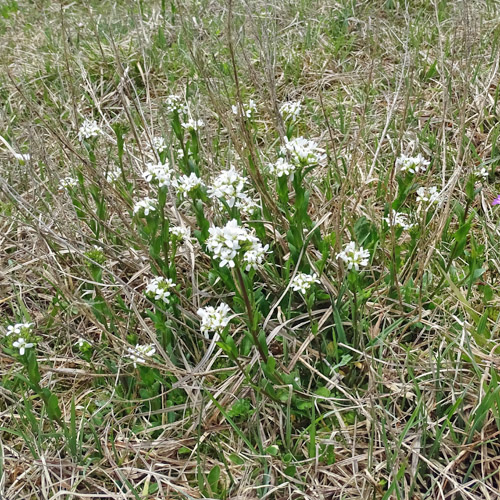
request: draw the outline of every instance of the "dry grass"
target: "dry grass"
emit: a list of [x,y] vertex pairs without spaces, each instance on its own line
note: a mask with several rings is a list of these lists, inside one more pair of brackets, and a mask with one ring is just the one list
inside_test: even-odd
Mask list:
[[[0,151],[0,293],[1,327],[28,319],[36,324],[41,384],[58,396],[63,420],[77,438],[73,455],[62,427],[48,418],[43,401],[23,381],[24,365],[7,351],[0,356],[0,497],[8,499],[130,498],[327,499],[500,499],[498,360],[498,213],[490,202],[498,194],[498,4],[494,1],[463,2],[382,0],[297,2],[173,1],[162,17],[161,2],[109,1],[67,4],[19,1],[0,4],[0,134],[16,152],[30,153],[31,161],[17,162],[7,148]],[[252,383],[214,342],[199,334],[197,308],[222,301],[237,304],[237,293],[212,276],[211,259],[196,241],[182,246],[176,258],[178,314],[165,313],[174,348],[167,349],[148,310],[153,306],[143,290],[156,265],[131,213],[133,202],[149,193],[140,173],[152,158],[151,138],[164,135],[172,162],[179,163],[176,141],[163,101],[170,93],[186,94],[193,117],[205,120],[200,142],[201,174],[206,180],[233,162],[251,178],[253,190],[267,208],[265,230],[273,245],[278,271],[263,269],[256,282],[268,307],[260,324],[281,375],[299,377],[300,383],[269,384],[289,395],[278,402],[267,395],[261,357],[255,348],[239,359]],[[324,238],[333,236],[319,287],[325,291],[309,312],[298,294],[292,300],[283,270],[289,251],[286,220],[264,166],[274,160],[287,132],[278,108],[281,102],[301,99],[305,108],[296,132],[321,144],[328,152],[328,164],[309,177],[309,214]],[[418,211],[418,240],[389,231],[376,242],[376,254],[357,295],[348,289],[347,272],[335,257],[363,217],[379,229],[388,205],[401,192],[393,162],[411,144],[433,162],[419,183],[443,190],[439,202],[427,219]],[[163,381],[152,397],[124,356],[133,334],[139,343],[154,343],[158,353],[149,364]],[[100,218],[95,196],[81,196],[83,217],[79,217],[68,194],[57,190],[60,180],[79,171],[85,186],[94,185],[107,213]],[[76,136],[83,119],[93,115],[103,130],[94,162]],[[115,124],[127,126],[122,168],[128,184],[109,184],[105,175],[118,164]],[[165,208],[168,219],[196,230],[194,211],[170,197]],[[485,163],[492,171],[473,201],[467,199],[466,184],[474,168]],[[231,104],[255,99],[259,113],[251,126],[231,113]],[[454,234],[469,216],[473,216],[464,252],[456,255]],[[312,240],[301,250],[302,262],[316,267],[323,255]],[[90,357],[82,356],[74,346],[81,336],[94,344]],[[90,264],[88,253],[98,241],[106,262]],[[474,257],[483,271],[469,287],[466,278]],[[241,416],[230,412],[237,401],[248,400],[249,410]],[[220,210],[207,205],[206,218],[220,222]],[[243,339],[243,320],[232,329],[234,339]],[[220,479],[210,485],[209,472],[220,466]],[[398,249],[405,258],[392,279]],[[93,234],[92,223],[100,228],[99,239]]]

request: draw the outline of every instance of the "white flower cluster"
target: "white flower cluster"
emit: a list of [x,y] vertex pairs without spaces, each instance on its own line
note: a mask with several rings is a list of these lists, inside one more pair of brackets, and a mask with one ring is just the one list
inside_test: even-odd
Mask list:
[[370,255],[368,250],[366,250],[361,247],[357,248],[355,242],[351,241],[344,248],[341,252],[337,254],[337,258],[345,262],[349,271],[353,268],[358,271],[360,266],[367,266]]
[[245,228],[238,225],[237,220],[233,219],[223,227],[211,227],[209,230],[209,236],[206,242],[208,250],[214,254],[214,258],[220,260],[220,267],[227,266],[231,268],[235,267],[235,260],[239,255],[243,255],[243,261],[247,264],[246,269],[247,271],[262,264],[265,255],[269,249],[269,245],[262,246],[259,240]]
[[106,181],[112,184],[113,183],[117,182],[121,175],[121,171],[119,167],[115,167],[111,169],[106,173]]
[[280,107],[280,112],[283,116],[285,121],[289,120],[293,122],[297,120],[301,111],[302,106],[300,101],[290,101],[283,103]]
[[78,133],[78,137],[81,142],[85,139],[88,139],[99,136],[103,133],[101,129],[97,124],[96,120],[90,120],[86,119],[81,126]]
[[169,186],[171,183],[173,171],[169,166],[168,162],[163,164],[161,162],[156,164],[150,163],[146,163],[146,169],[142,175],[145,180],[149,183],[153,182],[157,182],[159,187]]
[[201,318],[201,323],[200,330],[208,339],[208,333],[213,332],[220,333],[228,324],[230,320],[228,316],[230,312],[229,305],[222,303],[216,308],[210,306],[198,309],[197,313]]
[[481,166],[479,166],[474,169],[474,176],[478,178],[483,178],[481,179],[486,180],[488,177],[488,171],[485,167]]
[[170,289],[174,287],[174,284],[172,279],[165,278],[161,277],[156,277],[151,280],[148,284],[145,291],[146,295],[155,299],[156,300],[161,300],[165,303],[169,303],[169,298],[171,295]]
[[172,226],[169,230],[171,235],[179,240],[189,240],[190,238],[190,227]]
[[26,340],[27,338],[31,337],[31,333],[33,325],[32,323],[17,323],[19,324],[9,325],[6,331],[6,336],[10,337],[11,335],[18,338],[12,342],[12,346],[17,349],[18,349],[21,356],[25,354],[26,349],[32,348],[35,344]]
[[203,120],[196,120],[191,118],[186,122],[181,124],[184,129],[196,131],[204,126],[204,124]]
[[127,357],[132,360],[135,369],[138,363],[141,364],[145,364],[146,360],[146,357],[151,357],[155,354],[156,350],[153,344],[147,345],[142,345],[136,344],[135,348],[130,346],[127,350]]
[[408,222],[408,215],[400,212],[392,211],[391,215],[384,218],[384,219],[389,227],[398,226],[405,230],[408,230],[415,225]]
[[172,184],[177,191],[181,198],[184,198],[188,195],[194,193],[192,192],[204,185],[203,182],[195,173],[191,173],[189,176],[185,175],[180,176],[178,179],[173,179]]
[[6,332],[6,336],[15,335],[19,335],[31,332],[32,327],[34,326],[33,323],[25,322],[27,323],[20,323],[8,326]]
[[[253,113],[257,113],[257,109],[255,101],[251,98],[248,103],[244,103],[243,106],[243,113],[247,118],[251,118]],[[238,115],[239,113],[239,106],[235,105],[232,105],[232,111],[234,115]]]
[[152,144],[153,150],[157,152],[158,154],[164,152],[167,148],[164,138],[160,136],[157,136],[152,138]]
[[437,191],[437,187],[433,186],[428,188],[426,187],[421,187],[417,189],[416,194],[417,192],[417,197],[416,201],[420,203],[424,202],[430,204],[434,203],[438,200],[439,196],[439,192]]
[[428,160],[426,160],[420,153],[415,157],[410,157],[404,154],[403,154],[396,160],[395,164],[396,168],[403,172],[407,171],[413,174],[424,173],[430,163]]
[[303,138],[305,137],[300,137],[289,139],[285,137],[285,145],[281,147],[282,154],[289,153],[292,160],[296,163],[302,165],[308,165],[321,164],[326,159],[326,155],[324,149],[318,147],[318,144],[314,141]]
[[247,183],[248,179],[242,176],[235,170],[234,165],[228,170],[222,171],[214,180],[212,186],[208,188],[208,193],[210,197],[224,200],[230,208],[235,207],[240,208],[247,205],[249,201],[253,203],[252,201],[244,191],[245,184]]
[[67,190],[71,188],[76,187],[78,184],[78,180],[75,178],[67,176],[60,180],[59,185],[59,191]]
[[168,114],[176,111],[180,114],[187,113],[188,109],[186,105],[181,97],[176,95],[168,95],[165,101],[165,108]]
[[134,205],[133,214],[137,214],[147,216],[152,212],[156,211],[156,200],[151,198],[147,197],[141,200],[140,200]]
[[315,283],[319,283],[318,277],[316,273],[314,273],[311,275],[299,272],[295,276],[291,282],[291,286],[294,291],[298,291],[304,295],[306,295],[306,293],[311,287]]
[[275,175],[278,177],[286,176],[290,176],[295,170],[295,165],[289,163],[283,158],[279,158],[274,164],[270,163],[268,165],[269,170],[271,174]]
[[263,245],[257,239],[253,241],[252,240],[250,248],[243,254],[243,260],[246,265],[245,269],[247,272],[251,269],[257,269],[263,263],[267,253],[269,253],[269,244]]

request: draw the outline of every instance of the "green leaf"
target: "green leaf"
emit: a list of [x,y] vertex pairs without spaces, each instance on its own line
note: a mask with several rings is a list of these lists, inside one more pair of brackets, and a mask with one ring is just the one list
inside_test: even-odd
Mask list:
[[47,414],[50,419],[53,420],[59,421],[61,418],[62,413],[59,407],[59,404],[58,399],[56,395],[52,393],[48,398],[47,403],[46,401],[47,410]]
[[208,475],[207,479],[210,486],[210,488],[215,494],[218,490],[218,484],[220,476],[220,467],[217,465],[212,468],[212,469]]

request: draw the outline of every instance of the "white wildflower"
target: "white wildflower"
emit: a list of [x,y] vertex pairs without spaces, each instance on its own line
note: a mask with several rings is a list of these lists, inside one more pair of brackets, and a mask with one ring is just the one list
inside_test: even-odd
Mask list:
[[101,129],[97,124],[96,120],[90,120],[86,119],[81,126],[78,133],[78,137],[80,141],[91,138],[99,136],[103,133]]
[[173,226],[171,227],[170,228],[170,234],[174,237],[180,240],[189,240],[190,238],[190,227]]
[[289,153],[292,160],[296,163],[302,165],[322,164],[326,158],[325,150],[319,147],[315,141],[310,140],[300,137],[289,139],[285,137],[285,145],[281,147],[282,154]]
[[161,300],[165,303],[168,303],[170,299],[171,293],[169,289],[175,287],[172,279],[165,278],[161,277],[156,277],[151,280],[148,284],[145,291],[146,295],[155,299],[156,300]]
[[403,172],[407,171],[413,174],[416,174],[425,172],[430,162],[427,160],[419,153],[416,157],[410,157],[404,154],[403,154],[396,160],[395,164],[396,168]]
[[368,265],[368,260],[370,256],[369,251],[364,249],[362,247],[356,248],[355,242],[351,241],[344,248],[341,252],[337,254],[337,258],[339,258],[344,261],[347,265],[348,270],[354,268],[357,272],[360,266],[364,267]]
[[91,343],[85,339],[81,337],[80,337],[76,343],[75,345],[79,348],[81,349],[85,347],[90,347],[91,345]]
[[198,309],[197,313],[201,318],[200,330],[208,339],[208,333],[212,332],[219,333],[227,326],[230,320],[228,316],[230,312],[229,305],[222,303],[216,308],[210,306]]
[[284,158],[280,158],[273,164],[269,162],[268,166],[270,173],[279,177],[286,176],[290,176],[294,172],[296,167],[292,164],[288,162]]
[[157,152],[159,154],[163,152],[167,149],[167,146],[163,137],[159,136],[152,138],[152,144],[153,150]]
[[[244,103],[243,106],[243,113],[247,118],[251,118],[253,113],[257,113],[257,109],[255,101],[251,98],[248,103]],[[238,115],[239,113],[239,106],[235,105],[232,105],[232,110],[233,114]]]
[[238,200],[246,198],[246,195],[243,191],[248,178],[241,176],[235,169],[233,165],[229,170],[222,171],[214,180],[212,186],[208,188],[208,193],[211,198],[223,199],[230,208],[234,207]]
[[142,175],[145,180],[149,183],[153,182],[157,182],[159,187],[169,186],[171,183],[173,171],[167,162],[163,164],[161,163],[156,164],[150,163],[146,163],[146,169]]
[[187,121],[188,122],[182,123],[182,127],[187,130],[191,130],[196,131],[204,126],[204,124],[203,120],[195,120],[191,118]]
[[18,339],[17,340],[13,342],[12,346],[19,350],[19,355],[24,355],[26,349],[34,347],[34,343],[27,342],[25,338],[23,337],[18,337]]
[[486,180],[487,179],[489,174],[487,169],[483,166],[479,166],[474,169],[474,176],[478,178],[483,178],[481,179]]
[[244,195],[244,197],[240,198],[237,202],[235,206],[239,209],[242,214],[251,214],[258,206],[258,204],[251,198],[247,195]]
[[151,357],[155,354],[156,350],[153,344],[147,345],[142,345],[136,344],[135,348],[130,346],[127,351],[128,352],[127,357],[132,360],[135,369],[138,363],[141,364],[145,364],[146,360],[146,357]]
[[106,174],[106,181],[112,184],[113,183],[117,182],[118,180],[121,176],[121,171],[119,167],[117,167],[110,169]]
[[294,291],[298,291],[304,295],[306,295],[306,293],[311,287],[315,283],[319,283],[318,277],[316,273],[314,273],[311,275],[299,272],[295,276],[291,282],[291,286]]
[[34,325],[31,323],[25,322],[27,323],[20,323],[8,326],[6,332],[6,336],[15,335],[19,335],[22,333],[31,333],[31,330]]
[[71,188],[76,187],[78,184],[78,180],[75,178],[67,176],[59,181],[59,191],[67,190]]
[[417,192],[417,197],[416,201],[420,203],[424,202],[430,204],[434,203],[438,200],[439,196],[439,192],[437,191],[437,187],[433,186],[428,188],[426,187],[421,187],[417,189],[416,194]]
[[156,200],[151,198],[147,197],[138,201],[135,205],[133,211],[134,216],[137,214],[147,216],[152,212],[156,211]]
[[175,95],[168,95],[165,101],[165,108],[168,114],[176,111],[180,114],[185,114],[188,110],[187,105],[183,101],[182,97]]
[[247,272],[251,269],[257,269],[258,266],[262,264],[269,249],[269,245],[267,243],[264,247],[257,239],[251,242],[251,248],[245,252],[243,256],[243,261],[247,264],[245,269]]
[[408,215],[400,212],[392,211],[391,215],[384,218],[385,221],[389,227],[398,226],[405,230],[408,230],[415,225],[408,222]]
[[302,106],[300,101],[292,101],[283,103],[280,107],[280,112],[283,116],[285,121],[291,120],[290,121],[294,122],[298,119]]
[[245,261],[244,255],[248,252],[255,252],[249,254],[247,264],[251,267],[262,262],[263,254],[267,252],[268,246],[262,247],[258,239],[245,228],[238,225],[237,219],[232,219],[223,227],[211,227],[209,230],[209,236],[206,242],[208,250],[214,254],[214,258],[220,260],[220,267],[235,267],[235,260],[241,253]]
[[179,178],[172,181],[172,185],[177,189],[177,193],[183,198],[192,193],[203,185],[202,180],[193,173],[192,172],[189,176],[185,175],[180,176]]

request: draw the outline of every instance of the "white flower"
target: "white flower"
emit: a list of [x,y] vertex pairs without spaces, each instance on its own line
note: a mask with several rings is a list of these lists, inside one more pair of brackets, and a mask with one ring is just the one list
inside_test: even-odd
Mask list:
[[275,175],[278,177],[286,176],[290,176],[296,169],[295,165],[289,163],[283,158],[279,158],[274,164],[270,163],[268,165],[269,170],[271,174]]
[[479,166],[474,169],[474,175],[479,178],[483,178],[485,181],[488,177],[488,171],[485,167]]
[[173,171],[167,162],[163,164],[161,163],[156,164],[150,163],[146,163],[146,169],[142,175],[145,180],[149,183],[153,182],[153,181],[157,182],[160,188],[170,185],[172,178]]
[[106,181],[110,183],[114,183],[119,179],[121,175],[121,171],[119,167],[115,167],[108,171],[106,175]]
[[417,197],[416,201],[421,203],[424,202],[431,204],[436,202],[439,198],[439,194],[436,187],[434,186],[429,188],[425,187],[421,187],[417,189],[416,194],[417,192]]
[[30,333],[33,326],[35,326],[31,323],[25,322],[27,323],[20,323],[8,326],[6,332],[6,336],[9,336],[13,334],[15,335],[19,335],[22,333]]
[[182,123],[182,127],[187,130],[191,130],[196,131],[200,128],[204,126],[204,124],[203,120],[195,120],[191,118],[187,121],[188,122]]
[[153,344],[147,345],[142,345],[136,344],[135,348],[131,347],[128,348],[127,351],[128,352],[127,357],[133,361],[134,368],[136,368],[138,363],[143,365],[146,361],[145,357],[151,357],[155,354],[156,350]]
[[189,176],[183,175],[177,179],[172,180],[172,185],[177,189],[177,193],[183,198],[190,194],[194,191],[199,188],[203,185],[202,180],[193,173],[192,172]]
[[291,286],[294,291],[298,291],[305,295],[306,293],[314,283],[319,283],[318,277],[316,273],[314,273],[311,275],[299,272],[295,276],[291,282]]
[[396,160],[395,164],[396,168],[399,168],[403,172],[407,171],[413,174],[416,174],[425,172],[430,162],[427,160],[419,153],[416,157],[410,157],[404,154],[403,154]]
[[300,101],[293,101],[283,103],[280,107],[280,112],[283,116],[285,121],[289,120],[293,122],[297,120],[299,116],[302,106]]
[[403,213],[392,211],[391,215],[384,218],[389,227],[395,226],[399,226],[405,230],[408,230],[415,225],[408,222],[408,215]]
[[153,150],[157,152],[157,153],[161,153],[164,152],[167,148],[164,138],[160,136],[158,136],[152,138],[152,144]]
[[88,139],[99,136],[103,133],[101,129],[97,124],[96,120],[91,120],[85,119],[79,130],[78,135],[79,140],[82,141],[85,139]]
[[208,333],[213,332],[220,333],[228,324],[230,320],[228,316],[230,309],[228,305],[222,302],[217,308],[210,306],[198,309],[197,313],[201,318],[201,323],[200,330],[208,339]]
[[258,266],[262,264],[267,253],[268,253],[269,246],[267,243],[264,247],[258,240],[256,241],[252,241],[250,249],[245,252],[243,256],[243,261],[247,264],[246,269],[247,273],[251,269],[257,269]]
[[289,139],[285,137],[285,145],[281,147],[282,154],[289,153],[292,160],[296,163],[302,165],[306,165],[321,164],[326,158],[326,154],[324,154],[324,149],[318,147],[317,143],[311,140],[305,139],[304,137],[300,137]]
[[169,303],[169,298],[171,294],[169,289],[174,287],[174,283],[171,279],[160,277],[156,277],[151,280],[148,284],[145,291],[146,295],[152,297],[156,300],[161,300],[165,303]]
[[368,265],[368,260],[370,256],[369,251],[364,249],[362,247],[356,248],[355,242],[351,241],[344,248],[341,252],[337,254],[337,258],[339,258],[344,261],[347,265],[348,270],[354,268],[357,272],[360,266],[364,266]]
[[75,345],[79,347],[80,349],[87,346],[91,347],[91,343],[85,339],[81,337],[80,337],[76,343]]
[[173,226],[171,228],[170,226],[170,231],[171,235],[180,240],[189,240],[190,238],[190,227]]
[[235,206],[239,209],[241,213],[246,214],[250,214],[258,205],[255,201],[245,194],[244,197],[240,198],[237,202]]
[[214,180],[212,186],[208,188],[208,193],[211,198],[216,198],[223,199],[231,209],[239,199],[245,199],[246,195],[243,191],[247,178],[242,176],[235,170],[234,165],[228,170],[222,171]]
[[76,178],[70,177],[69,176],[60,180],[59,185],[59,191],[67,190],[74,187],[78,185],[78,181]]
[[208,250],[214,254],[214,258],[220,260],[220,267],[235,267],[235,260],[239,254],[243,254],[244,262],[246,253],[250,252],[246,260],[248,265],[247,270],[262,262],[264,254],[267,252],[268,246],[263,247],[258,239],[246,229],[238,225],[237,219],[232,219],[223,227],[213,227],[209,228],[209,236],[206,242]]
[[[255,101],[251,98],[248,103],[244,103],[243,106],[243,113],[247,118],[251,118],[252,114],[256,113],[257,109]],[[232,105],[232,110],[233,114],[238,115],[239,111],[239,107],[236,105]]]
[[186,104],[185,104],[180,96],[174,95],[168,95],[165,101],[165,106],[167,113],[171,113],[176,111],[180,114],[187,113],[188,109]]
[[14,341],[12,345],[19,350],[20,355],[24,355],[26,349],[34,347],[34,343],[30,343],[26,341],[23,337],[19,337],[16,341]]
[[151,198],[147,197],[143,199],[138,201],[135,205],[133,210],[133,214],[143,214],[144,216],[148,216],[150,212],[154,212],[156,209],[156,200],[155,200]]

